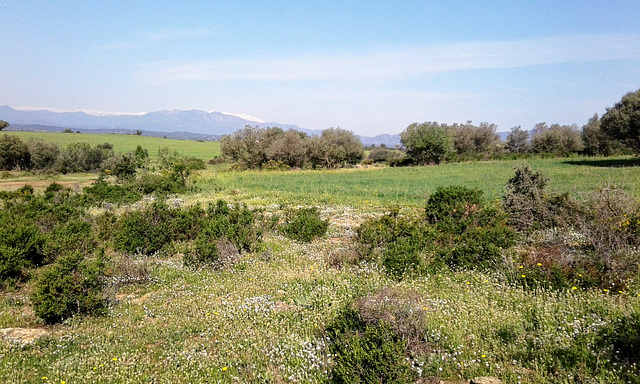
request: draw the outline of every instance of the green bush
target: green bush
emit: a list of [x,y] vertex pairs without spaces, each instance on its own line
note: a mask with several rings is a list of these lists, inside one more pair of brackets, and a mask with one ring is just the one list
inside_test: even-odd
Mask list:
[[280,232],[291,239],[302,242],[310,242],[316,238],[325,236],[329,225],[328,220],[321,220],[320,213],[317,207],[313,207],[311,208],[302,208],[294,210],[289,210],[285,213],[284,222],[280,227]]
[[436,223],[444,221],[447,226],[456,225],[454,226],[464,225],[464,221],[471,217],[481,208],[482,198],[482,191],[461,186],[452,185],[445,187],[438,187],[435,193],[428,198],[425,208],[426,218],[429,223]]
[[385,250],[388,245],[398,242],[401,239],[405,239],[406,246],[415,249],[423,249],[434,242],[436,238],[435,231],[420,220],[413,220],[405,216],[399,215],[398,211],[393,211],[378,218],[365,221],[356,231],[356,236],[359,248],[358,249],[361,258],[367,259],[376,258]]
[[334,357],[334,363],[330,375],[330,381],[334,383],[405,383],[414,382],[417,376],[406,359],[405,343],[388,322],[367,322],[363,320],[355,309],[349,308],[342,311],[327,329],[328,336],[332,342],[328,350]]
[[43,252],[44,238],[40,232],[39,228],[32,222],[24,217],[12,216],[11,212],[0,212],[0,249],[0,285],[11,285],[25,278],[25,269],[39,266],[44,262],[45,256]]
[[53,262],[59,257],[72,252],[79,252],[82,254],[88,254],[92,253],[96,245],[92,224],[88,220],[78,219],[72,219],[66,223],[55,227],[48,235],[45,243],[43,247],[44,252],[47,256],[47,263]]
[[99,315],[105,312],[107,303],[103,291],[104,285],[101,277],[104,270],[103,253],[92,261],[85,260],[81,253],[72,253],[58,259],[54,264],[41,270],[36,280],[33,293],[31,297],[35,314],[49,324],[57,323],[76,314]]
[[389,244],[383,253],[382,257],[384,266],[387,273],[397,278],[401,278],[408,273],[419,273],[423,268],[424,260],[421,254],[422,248],[421,244],[410,238],[403,237]]
[[148,208],[126,212],[119,218],[113,231],[112,241],[115,250],[132,253],[139,252],[146,254],[151,254],[158,251],[173,240],[173,232],[171,228],[173,215],[168,206],[162,201],[156,201]]

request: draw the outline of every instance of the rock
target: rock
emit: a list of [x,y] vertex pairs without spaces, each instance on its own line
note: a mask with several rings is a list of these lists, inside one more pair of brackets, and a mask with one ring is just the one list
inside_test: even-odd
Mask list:
[[470,380],[470,384],[502,384],[501,380],[495,377],[480,377]]

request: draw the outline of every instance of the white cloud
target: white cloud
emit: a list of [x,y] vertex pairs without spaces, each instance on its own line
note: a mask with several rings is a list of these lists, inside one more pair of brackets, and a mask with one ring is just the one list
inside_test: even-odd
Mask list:
[[582,35],[493,42],[475,41],[428,47],[412,46],[361,51],[353,51],[334,54],[307,54],[295,56],[272,57],[235,58],[216,60],[165,62],[151,63],[136,75],[140,79],[153,85],[187,81],[217,81],[240,80],[269,82],[280,81],[286,82],[321,81],[379,81],[416,78],[433,73],[449,71],[506,68],[575,62],[586,62],[621,59],[640,59],[640,34],[612,34],[608,35]]

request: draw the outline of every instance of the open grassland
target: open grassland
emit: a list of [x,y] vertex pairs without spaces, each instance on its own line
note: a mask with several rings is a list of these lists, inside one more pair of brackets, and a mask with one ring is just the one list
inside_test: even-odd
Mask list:
[[220,154],[220,143],[212,141],[201,142],[158,138],[145,136],[115,134],[69,133],[37,132],[8,131],[4,133],[15,135],[26,141],[31,138],[38,138],[43,140],[57,143],[60,147],[65,147],[71,143],[78,142],[85,142],[93,146],[107,142],[113,144],[115,153],[122,153],[133,151],[139,145],[148,150],[151,158],[156,158],[158,153],[158,149],[162,147],[168,147],[172,152],[176,151],[185,156],[199,158],[206,161]]
[[[508,275],[521,275],[514,250],[503,252],[509,272],[448,271],[399,280],[389,277],[376,262],[352,266],[335,264],[336,256],[353,248],[355,232],[361,223],[391,205],[403,208],[403,212],[421,210],[427,196],[440,186],[453,184],[479,188],[491,199],[500,198],[516,164],[524,162],[550,179],[550,189],[579,196],[604,184],[620,185],[639,198],[640,174],[637,162],[630,158],[613,159],[546,159],[450,164],[432,167],[352,169],[332,171],[253,172],[221,172],[212,167],[194,177],[200,191],[173,199],[171,204],[184,205],[211,202],[219,198],[244,202],[268,215],[282,213],[282,205],[318,205],[330,224],[327,236],[305,245],[268,231],[258,250],[241,255],[234,266],[223,270],[186,268],[181,260],[188,245],[176,244],[170,250],[151,256],[134,255],[132,267],[111,279],[113,300],[105,317],[72,318],[61,324],[47,327],[34,315],[29,298],[32,285],[0,295],[0,380],[13,383],[219,383],[327,383],[336,357],[330,354],[327,329],[350,303],[381,291],[397,292],[411,319],[419,319],[426,336],[419,352],[410,367],[425,383],[444,381],[451,384],[468,383],[470,378],[482,376],[498,377],[505,383],[623,383],[621,368],[604,365],[605,353],[614,353],[599,344],[603,330],[640,309],[640,281],[633,282],[623,292],[611,292],[601,288],[552,290],[514,285]],[[37,329],[40,334],[32,343],[7,328]],[[134,272],[144,265],[150,274],[136,281]],[[88,175],[69,175],[55,180],[66,181],[83,180]],[[16,182],[15,176],[24,174],[10,173],[7,182]],[[116,210],[139,209],[138,204]]]
[[211,169],[202,173],[196,183],[205,193],[218,189],[235,191],[246,198],[276,200],[280,202],[294,204],[345,204],[363,206],[380,206],[397,205],[420,206],[424,204],[425,198],[439,187],[450,185],[461,185],[481,189],[487,198],[501,198],[507,181],[513,174],[513,167],[524,162],[550,179],[548,189],[558,192],[567,192],[579,199],[582,194],[594,191],[602,186],[613,185],[623,189],[640,199],[640,163],[634,158],[622,157],[618,158],[558,158],[459,163],[453,163],[427,167],[347,169],[331,171],[267,171],[221,172]]
[[422,319],[426,332],[426,344],[422,356],[412,362],[413,369],[422,376],[445,378],[451,383],[462,383],[472,377],[489,376],[499,377],[506,383],[618,383],[620,372],[601,369],[596,377],[579,366],[565,367],[558,363],[562,356],[586,345],[593,354],[602,352],[592,343],[599,331],[616,318],[632,312],[640,306],[639,290],[611,294],[598,289],[561,291],[531,290],[512,286],[499,274],[472,272],[446,272],[399,282],[390,278],[376,265],[364,264],[353,267],[337,268],[331,261],[334,254],[347,247],[356,225],[368,215],[349,208],[338,209],[325,207],[323,213],[332,223],[327,237],[305,245],[274,235],[269,235],[259,251],[243,255],[231,270],[190,269],[183,266],[180,253],[136,258],[136,263],[148,265],[152,278],[139,284],[126,284],[114,291],[116,299],[105,317],[68,320],[60,325],[44,327],[29,308],[29,298],[22,292],[6,293],[0,301],[0,328],[17,327],[44,329],[48,333],[30,344],[0,342],[0,377],[11,383],[73,383],[96,382],[123,383],[174,382],[326,383],[333,359],[329,352],[325,329],[345,305],[382,289],[393,290],[410,299],[407,305]]

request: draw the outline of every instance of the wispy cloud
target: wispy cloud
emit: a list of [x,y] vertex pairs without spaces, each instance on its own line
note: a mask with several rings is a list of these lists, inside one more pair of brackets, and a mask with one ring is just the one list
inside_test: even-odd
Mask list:
[[609,35],[582,35],[493,42],[475,41],[428,47],[418,46],[347,52],[332,54],[309,54],[279,57],[260,57],[181,62],[166,62],[152,63],[138,73],[138,78],[152,84],[191,81],[217,81],[240,80],[269,82],[336,81],[380,81],[415,78],[433,73],[450,71],[507,68],[551,64],[640,58],[640,34],[613,34]]
[[94,49],[103,50],[117,50],[137,48],[151,43],[192,38],[208,35],[212,32],[208,28],[201,27],[191,29],[175,30],[149,31],[143,32],[139,36],[126,40],[120,40],[107,44],[95,46]]

